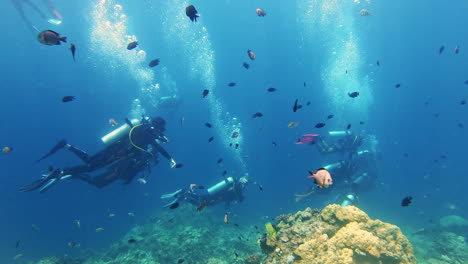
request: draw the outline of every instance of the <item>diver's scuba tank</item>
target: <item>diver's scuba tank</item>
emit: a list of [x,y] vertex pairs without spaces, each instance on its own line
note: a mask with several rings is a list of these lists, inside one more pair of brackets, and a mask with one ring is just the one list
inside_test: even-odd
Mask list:
[[332,170],[339,168],[341,168],[344,162],[342,161],[337,162],[333,163],[323,166],[323,168],[329,171]]
[[[131,127],[129,124],[125,123],[125,124],[117,128],[111,132],[101,138],[101,140],[105,145],[109,145],[119,140],[124,136],[128,136],[129,133],[131,129]],[[135,119],[133,119],[129,121],[133,124],[133,126],[137,125],[141,123],[141,120]]]
[[356,195],[352,194],[347,194],[349,195],[346,195],[341,203],[341,205],[342,207],[350,205],[356,205],[359,201]]
[[330,131],[328,132],[328,136],[333,137],[342,137],[346,136],[351,135],[351,132],[348,130],[344,130],[346,131]]
[[215,194],[221,191],[229,188],[233,186],[234,184],[234,179],[231,177],[227,177],[226,179],[222,181],[207,189],[207,192],[211,195]]

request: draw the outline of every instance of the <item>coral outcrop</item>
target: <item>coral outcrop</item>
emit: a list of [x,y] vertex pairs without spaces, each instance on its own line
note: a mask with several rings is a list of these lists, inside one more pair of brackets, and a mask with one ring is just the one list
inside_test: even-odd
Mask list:
[[[275,227],[277,234],[274,251],[269,252],[264,264],[304,264],[308,263],[323,264],[349,264],[353,263],[360,264],[411,264],[416,263],[412,247],[407,238],[403,235],[398,227],[381,221],[370,219],[366,213],[353,206],[342,207],[338,205],[330,205],[320,211],[308,208],[293,215],[282,216],[278,218],[278,223]],[[266,235],[259,243],[266,244]]]

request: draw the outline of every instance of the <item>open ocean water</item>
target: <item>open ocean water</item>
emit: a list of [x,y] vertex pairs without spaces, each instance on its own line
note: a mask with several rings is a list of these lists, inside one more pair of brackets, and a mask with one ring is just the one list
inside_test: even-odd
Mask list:
[[[370,216],[399,226],[405,235],[437,224],[441,217],[452,215],[468,218],[466,187],[468,183],[466,158],[468,154],[468,43],[468,2],[461,0],[444,1],[312,0],[268,1],[107,0],[82,1],[3,0],[0,4],[0,15],[2,19],[0,112],[2,116],[1,145],[4,153],[0,158],[1,177],[0,190],[0,263],[25,263],[49,256],[80,256],[86,252],[102,252],[133,228],[169,210],[162,207],[166,202],[159,196],[193,184],[209,186],[223,180],[223,171],[234,177],[248,176],[249,182],[243,203],[230,205],[229,211],[240,224],[249,225],[309,207],[322,208],[329,203],[340,203],[349,190],[338,176],[332,186],[296,203],[295,196],[314,184],[307,174],[337,159],[320,153],[314,145],[294,143],[305,134],[325,135],[330,131],[344,131],[372,138],[377,172],[375,181],[363,191],[352,192],[360,198],[357,206]],[[76,157],[62,150],[40,163],[34,162],[62,138],[92,154],[103,148],[100,138],[115,129],[108,123],[111,118],[122,126],[125,117],[139,119],[141,115],[161,116],[167,121],[166,134],[170,140],[164,147],[184,167],[173,170],[163,157],[146,178],[147,184],[140,184],[135,178],[129,186],[117,182],[101,189],[76,180],[64,180],[44,193],[18,191],[19,187],[38,179],[49,167],[60,168],[81,163]],[[67,42],[54,46],[43,45],[37,39],[38,32],[51,29],[67,37]],[[197,22],[191,22],[184,12],[187,5],[194,5],[200,14]],[[46,7],[52,4],[62,18],[61,24],[47,23],[54,16]],[[225,210],[221,204],[209,211],[222,221]],[[408,208],[399,205],[405,196],[414,197]],[[147,63],[156,58],[161,59],[158,66],[150,68]],[[70,52],[70,42],[76,45],[75,63]],[[138,41],[138,46],[131,51],[126,48],[131,41]],[[75,100],[63,104],[63,96],[75,96]],[[256,8],[262,8],[267,14],[263,17],[257,16]],[[22,6],[26,22],[13,2]],[[254,61],[248,57],[247,50],[252,50],[256,56]],[[293,113],[296,98],[302,107]],[[360,95],[352,99],[347,93],[358,91]],[[299,123],[297,127],[287,127],[293,121]],[[324,122],[325,126],[317,129],[315,124]],[[231,138],[234,131],[239,131],[239,137]],[[79,243],[79,247],[70,247],[70,242]],[[369,15],[362,15],[362,9],[369,10]],[[263,117],[251,118],[258,111]],[[204,89],[211,92],[202,99]],[[29,1],[42,11],[37,12]],[[467,235],[468,226],[461,233]]]

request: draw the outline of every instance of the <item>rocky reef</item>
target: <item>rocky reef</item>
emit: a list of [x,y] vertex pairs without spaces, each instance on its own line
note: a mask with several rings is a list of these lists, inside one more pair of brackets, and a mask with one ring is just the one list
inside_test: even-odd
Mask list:
[[277,218],[278,222],[275,227],[276,235],[276,241],[272,242],[265,234],[260,242],[262,251],[269,256],[261,263],[268,264],[304,264],[308,263],[323,264],[404,264],[417,263],[410,243],[397,226],[385,223],[379,220],[371,220],[366,213],[353,206],[342,207],[338,205],[329,205],[321,211],[308,208],[293,215],[283,215]]

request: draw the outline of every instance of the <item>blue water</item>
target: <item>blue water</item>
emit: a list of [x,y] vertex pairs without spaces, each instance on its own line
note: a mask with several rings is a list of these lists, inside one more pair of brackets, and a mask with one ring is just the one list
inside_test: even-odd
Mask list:
[[[1,156],[0,212],[0,263],[11,263],[15,255],[22,254],[22,260],[32,260],[51,255],[79,255],[78,251],[67,246],[68,241],[79,241],[82,250],[103,251],[132,227],[163,211],[160,195],[194,183],[209,185],[221,181],[223,169],[238,177],[248,173],[250,179],[264,186],[262,193],[254,183],[247,189],[245,201],[229,209],[246,224],[309,207],[319,208],[334,201],[334,191],[295,203],[293,194],[303,192],[312,184],[306,171],[322,167],[327,160],[313,147],[292,144],[302,135],[343,129],[349,122],[355,134],[376,135],[380,155],[378,184],[371,191],[360,194],[359,206],[371,216],[400,226],[405,231],[423,227],[445,215],[456,214],[467,217],[466,203],[468,130],[467,105],[460,105],[461,99],[468,99],[468,72],[466,1],[375,1],[355,4],[351,1],[311,0],[283,1],[139,1],[74,1],[56,0],[55,5],[64,18],[62,25],[50,25],[28,7],[25,13],[39,30],[52,29],[68,37],[68,43],[60,46],[44,46],[39,43],[8,0],[0,3],[0,16],[3,20],[0,109],[2,114],[1,145],[13,147],[13,152]],[[167,134],[171,141],[165,147],[177,161],[185,165],[180,169],[171,169],[164,158],[147,178],[149,183],[124,185],[117,182],[101,190],[78,181],[64,181],[46,193],[20,193],[17,188],[36,179],[50,166],[61,167],[77,164],[79,160],[64,151],[39,164],[33,162],[61,138],[92,153],[102,148],[99,138],[112,130],[107,121],[112,117],[122,124],[124,117],[137,117],[142,113],[163,116],[167,121]],[[198,23],[192,23],[185,15],[184,8],[190,4],[195,5],[201,15]],[[228,148],[233,130],[240,130],[238,151]],[[293,114],[291,108],[296,97],[303,104],[309,100],[312,104]],[[177,106],[162,106],[159,99],[164,96],[176,96]],[[411,207],[400,207],[401,198],[409,195],[415,197]],[[313,127],[325,119],[330,113],[335,115],[322,130]],[[139,40],[139,47],[131,52],[124,48],[133,39]],[[77,45],[75,64],[68,49],[70,41]],[[155,58],[161,58],[161,65],[150,69],[146,63]],[[76,96],[76,101],[64,104],[60,99],[67,94]],[[261,7],[268,15],[262,18],[255,15],[255,9]],[[247,56],[247,49],[253,50],[258,58],[252,62]],[[358,11],[364,8],[371,10],[371,16],[360,16]],[[353,90],[362,94],[353,100],[346,95]],[[301,122],[297,128],[286,127],[291,120]],[[203,89],[212,91],[206,99],[200,99]],[[254,112],[263,112],[264,118],[251,119]],[[276,93],[266,93],[268,87],[278,88]],[[242,67],[243,61],[252,65],[248,71]],[[454,45],[460,45],[460,54],[454,54]],[[438,54],[440,45],[445,45],[445,52]],[[214,124],[211,129],[204,126],[205,121]],[[237,82],[236,87],[227,87],[228,82]],[[105,232],[95,233],[97,227],[103,227]],[[216,137],[212,144],[207,141],[210,136]],[[225,159],[220,166],[215,162],[220,158]],[[225,210],[220,206],[217,210],[222,216]],[[80,219],[81,229],[73,221]],[[35,1],[44,10],[43,2]],[[272,141],[279,145],[273,149]]]

